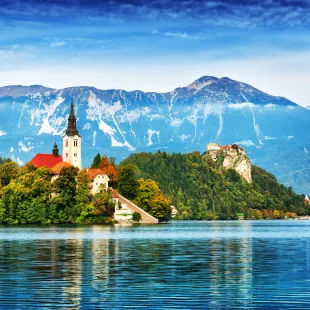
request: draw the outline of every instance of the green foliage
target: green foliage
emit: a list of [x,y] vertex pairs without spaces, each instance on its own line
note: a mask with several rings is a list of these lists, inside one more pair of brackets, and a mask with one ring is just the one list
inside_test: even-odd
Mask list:
[[0,165],[0,183],[1,187],[8,185],[10,183],[11,179],[13,179],[17,176],[18,170],[18,166],[15,162],[11,161],[7,161]]
[[121,195],[125,196],[128,199],[132,200],[136,199],[138,186],[136,169],[134,165],[124,165],[121,169],[118,176],[118,189]]
[[161,193],[157,183],[153,180],[149,179],[145,180],[141,178],[138,182],[139,185],[137,191],[137,196],[135,200],[135,203],[144,210],[146,211],[156,218],[161,222],[164,222],[169,220],[171,216],[171,201]]
[[141,214],[138,212],[134,212],[132,216],[132,220],[135,222],[140,222],[141,218]]
[[11,162],[12,160],[10,158],[0,157],[0,165],[4,164],[2,163]]
[[36,223],[40,224],[57,223],[106,223],[111,222],[114,212],[114,203],[110,193],[101,189],[101,192],[97,194],[93,197],[90,191],[90,182],[86,173],[84,170],[78,172],[78,168],[72,167],[62,169],[59,176],[52,185],[50,171],[45,167],[38,169],[30,165],[18,168],[16,164],[12,162],[6,162],[0,166],[0,170],[2,173],[2,180],[5,185],[1,188],[0,205],[0,223],[9,224],[19,224]]
[[101,156],[99,153],[94,157],[93,162],[91,166],[91,168],[99,168],[99,167],[101,160]]
[[[252,171],[253,184],[249,184],[233,169],[223,170],[221,164],[223,160],[220,154],[218,161],[214,162],[204,155],[200,157],[195,154],[168,154],[164,152],[157,152],[156,154],[148,153],[140,153],[132,155],[119,164],[121,168],[129,164],[137,166],[143,179],[154,179],[164,194],[171,198],[178,211],[176,218],[184,220],[191,219],[211,220],[216,219],[238,219],[238,213],[244,213],[247,217],[249,212],[255,212],[249,217],[258,218],[266,218],[261,214],[266,210],[277,210],[284,213],[291,212],[301,215],[310,214],[310,206],[304,203],[304,195],[298,195],[289,187],[279,184],[274,176],[260,168],[253,166]],[[142,204],[147,211],[151,209],[150,203],[146,203],[149,199],[147,190],[136,199],[138,205]],[[250,211],[251,208],[259,211]]]

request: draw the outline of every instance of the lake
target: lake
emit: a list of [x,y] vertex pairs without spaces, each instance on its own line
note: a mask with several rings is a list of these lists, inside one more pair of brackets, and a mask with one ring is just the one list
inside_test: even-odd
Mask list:
[[240,221],[206,222],[190,221],[188,222],[175,222],[165,225],[139,226],[30,226],[8,227],[0,226],[0,309],[36,309],[40,306],[46,309],[54,308],[67,309],[118,309],[122,308],[177,309],[230,309],[234,308],[247,309],[263,308],[270,309],[298,308],[303,309],[310,307],[310,221]]

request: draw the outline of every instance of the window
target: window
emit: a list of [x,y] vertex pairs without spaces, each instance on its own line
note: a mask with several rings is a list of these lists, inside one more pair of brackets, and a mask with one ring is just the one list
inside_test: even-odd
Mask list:
[[74,157],[77,157],[77,153],[74,153]]
[[68,147],[69,145],[69,141],[67,139],[65,142],[65,146]]
[[66,153],[66,157],[68,157],[68,153]]
[[74,140],[74,146],[77,147],[78,145],[78,141],[76,140]]

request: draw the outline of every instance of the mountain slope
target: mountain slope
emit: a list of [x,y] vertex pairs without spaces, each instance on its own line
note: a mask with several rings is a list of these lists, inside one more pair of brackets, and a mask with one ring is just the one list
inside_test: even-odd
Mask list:
[[19,85],[16,91],[9,92],[0,87],[0,156],[8,156],[27,163],[36,152],[51,152],[55,139],[61,147],[61,136],[65,130],[71,99],[75,100],[79,131],[83,138],[83,166],[89,165],[94,155],[99,152],[121,160],[133,152],[165,150],[171,152],[189,152],[194,150],[205,151],[208,143],[212,140],[222,145],[236,143],[244,147],[254,163],[263,167],[275,174],[282,183],[293,186],[297,192],[310,192],[310,175],[309,158],[310,142],[309,111],[282,97],[271,96],[249,85],[226,78],[220,78],[205,76],[184,87],[179,88],[167,93],[115,90],[100,90],[93,87],[73,87],[57,90],[37,86],[31,95],[27,92],[21,93]]

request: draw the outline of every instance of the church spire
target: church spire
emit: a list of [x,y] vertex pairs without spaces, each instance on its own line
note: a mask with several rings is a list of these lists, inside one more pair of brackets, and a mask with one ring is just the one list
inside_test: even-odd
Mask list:
[[78,135],[78,131],[76,127],[76,119],[74,111],[74,105],[72,100],[71,105],[70,114],[68,118],[68,126],[66,132],[67,135],[70,136]]
[[59,150],[57,145],[56,142],[55,142],[52,152],[55,157],[58,157],[59,155]]

